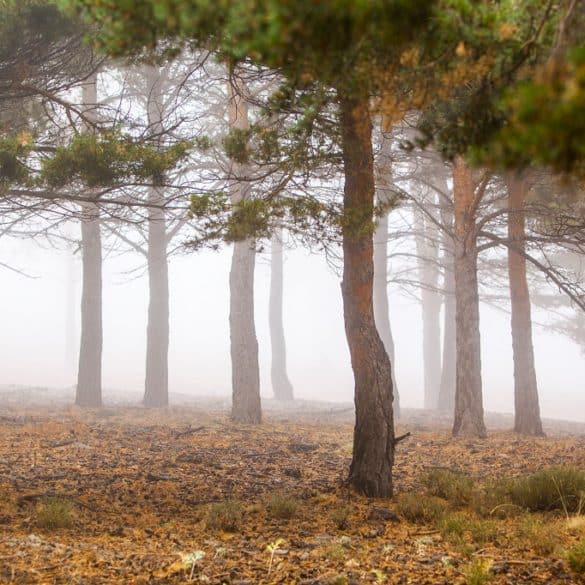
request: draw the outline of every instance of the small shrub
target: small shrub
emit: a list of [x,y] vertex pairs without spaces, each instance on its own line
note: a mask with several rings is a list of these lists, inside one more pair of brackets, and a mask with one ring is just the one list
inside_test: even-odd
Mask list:
[[552,554],[557,548],[559,544],[559,528],[557,524],[537,516],[527,515],[519,524],[519,535],[524,541],[525,546],[532,549],[539,555],[544,556]]
[[409,493],[403,495],[398,501],[397,506],[397,510],[400,515],[407,520],[414,523],[427,524],[435,523],[448,511],[448,506],[443,500],[433,496],[422,496],[419,494]]
[[336,527],[336,528],[340,530],[344,530],[348,527],[349,523],[349,518],[351,511],[351,507],[348,505],[344,505],[336,509],[335,508],[331,514],[331,519]]
[[470,508],[476,512],[480,517],[487,517],[506,518],[520,514],[523,512],[522,508],[511,501],[509,494],[511,482],[503,480],[496,483],[490,483],[486,484],[479,490],[475,490],[469,503]]
[[484,585],[492,580],[493,575],[490,571],[491,562],[483,559],[475,559],[465,569],[464,573],[467,585]]
[[571,569],[575,572],[581,574],[585,573],[585,540],[582,541],[568,550],[566,554],[567,561]]
[[273,494],[266,503],[266,510],[271,517],[282,519],[288,519],[292,518],[297,514],[299,507],[299,503],[297,499],[291,496],[284,494]]
[[508,487],[509,496],[512,502],[525,509],[532,511],[546,511],[561,509],[567,514],[572,513],[580,513],[584,505],[585,491],[585,471],[572,467],[554,467],[542,470],[527,476],[514,479]]
[[438,524],[439,529],[446,540],[453,543],[463,543],[464,535],[469,523],[468,519],[464,514],[458,513],[452,513],[450,514],[445,514],[440,520]]
[[53,530],[72,527],[74,519],[74,507],[70,501],[55,497],[51,497],[43,501],[38,508],[36,518],[36,523],[39,528],[49,530]]
[[222,530],[226,532],[236,532],[240,527],[242,519],[242,505],[236,500],[229,499],[223,502],[213,503],[210,507],[208,513],[206,525],[208,529],[215,530]]
[[473,479],[461,473],[446,469],[437,468],[430,471],[422,478],[422,482],[429,494],[446,500],[457,506],[462,506],[468,504],[471,500],[474,488],[474,483]]
[[468,528],[474,543],[481,545],[492,542],[497,538],[498,532],[498,527],[497,522],[490,520],[477,519],[469,522]]

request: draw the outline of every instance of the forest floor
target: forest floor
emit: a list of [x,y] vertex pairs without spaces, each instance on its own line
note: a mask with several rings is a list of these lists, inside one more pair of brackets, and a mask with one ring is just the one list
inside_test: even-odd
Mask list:
[[[199,583],[240,585],[262,583],[333,585],[370,583],[455,584],[581,583],[581,577],[568,566],[567,552],[585,538],[585,520],[564,512],[528,513],[492,498],[479,503],[466,490],[488,494],[506,479],[553,465],[583,466],[585,461],[585,426],[547,423],[548,438],[524,438],[503,430],[492,431],[486,440],[452,439],[445,421],[431,421],[423,412],[407,411],[398,425],[397,433],[413,433],[396,447],[395,496],[391,501],[371,500],[355,495],[344,484],[351,456],[352,411],[335,405],[297,405],[288,411],[270,405],[263,424],[256,427],[231,424],[221,404],[188,405],[155,412],[124,405],[86,412],[59,403],[33,407],[0,394],[0,583],[79,584]],[[442,499],[430,494],[424,475],[439,469],[467,478]],[[491,418],[491,427],[507,427],[510,418]]]

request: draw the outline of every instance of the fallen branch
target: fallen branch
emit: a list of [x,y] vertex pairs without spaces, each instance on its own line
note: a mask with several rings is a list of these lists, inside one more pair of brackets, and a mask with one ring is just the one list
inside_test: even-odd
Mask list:
[[408,432],[404,434],[394,438],[394,445],[396,445],[407,438],[411,436],[411,432]]

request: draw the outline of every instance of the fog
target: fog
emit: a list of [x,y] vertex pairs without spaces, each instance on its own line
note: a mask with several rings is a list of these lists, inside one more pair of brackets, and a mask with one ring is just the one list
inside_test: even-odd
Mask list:
[[[2,239],[2,301],[0,305],[2,328],[0,360],[2,368],[0,384],[61,388],[75,385],[78,341],[81,267],[79,256],[40,246],[31,240]],[[229,293],[228,282],[231,248],[227,247],[218,252],[200,251],[170,258],[171,341],[169,357],[169,388],[172,393],[229,397],[231,390],[228,323]],[[328,265],[324,257],[301,249],[292,249],[285,252],[284,318],[289,374],[297,398],[337,402],[353,400],[353,383],[343,325],[339,275]],[[104,264],[104,323],[103,388],[136,392],[137,402],[143,389],[148,284],[139,255],[109,253]],[[585,421],[585,364],[578,345],[538,324],[546,322],[546,313],[534,308],[534,342],[542,417]],[[423,407],[422,326],[420,304],[390,281],[389,292],[391,319],[396,345],[396,370],[402,406]],[[513,412],[513,374],[508,312],[482,305],[482,368],[485,407],[488,411]],[[261,394],[270,398],[270,351],[268,327],[269,255],[265,253],[258,256],[255,287],[256,324],[260,351]],[[68,340],[68,330],[75,335],[73,348]]]

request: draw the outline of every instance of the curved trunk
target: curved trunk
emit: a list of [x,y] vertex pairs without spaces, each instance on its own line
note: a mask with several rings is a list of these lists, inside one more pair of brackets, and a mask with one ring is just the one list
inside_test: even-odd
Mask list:
[[508,204],[509,208],[508,221],[508,235],[511,247],[508,248],[508,265],[511,301],[511,323],[514,369],[515,432],[529,435],[540,436],[544,435],[541,422],[532,337],[531,304],[526,272],[526,260],[522,253],[525,248],[525,217],[523,211],[527,190],[527,181],[516,175],[508,178]]
[[271,271],[269,305],[269,321],[271,348],[272,352],[271,377],[274,398],[278,400],[293,400],[293,387],[288,377],[286,363],[286,346],[283,321],[283,262],[282,229],[273,235],[271,242]]
[[345,327],[354,375],[356,420],[354,433],[353,454],[348,481],[360,492],[370,497],[390,497],[392,493],[392,469],[394,457],[394,439],[391,368],[389,359],[375,324],[373,305],[374,268],[373,263],[373,228],[374,188],[373,158],[371,138],[372,128],[368,99],[353,100],[340,95],[341,125],[345,177],[344,200],[343,250],[344,258],[342,289]]
[[[148,407],[163,407],[168,406],[168,360],[169,338],[169,293],[167,247],[165,214],[163,209],[152,207],[149,209],[148,226],[148,249],[147,254],[149,286],[149,295],[146,358],[144,405]],[[164,201],[164,197],[159,187],[150,187],[148,200],[150,204],[161,205]]]
[[454,199],[455,245],[456,347],[456,390],[453,434],[482,437],[486,436],[482,398],[481,359],[481,349],[479,319],[479,301],[477,273],[476,221],[475,223],[476,198],[471,171],[459,157],[454,163],[453,176]]
[[[255,245],[252,239],[234,242],[229,282],[230,286],[230,344],[232,372],[232,417],[234,421],[245,423],[261,423],[261,407],[259,377],[258,346],[255,329],[254,310],[254,291]],[[243,97],[245,93],[243,85],[236,77],[228,81],[229,107],[229,119],[230,129],[245,130],[249,128],[247,103]],[[250,198],[249,183],[244,180],[246,175],[245,165],[232,162],[230,172],[232,204]]]
[[84,203],[82,207],[81,232],[82,268],[81,327],[80,346],[76,398],[75,404],[85,407],[100,407],[102,403],[102,347],[103,341],[102,318],[102,257],[99,209],[94,203]]

